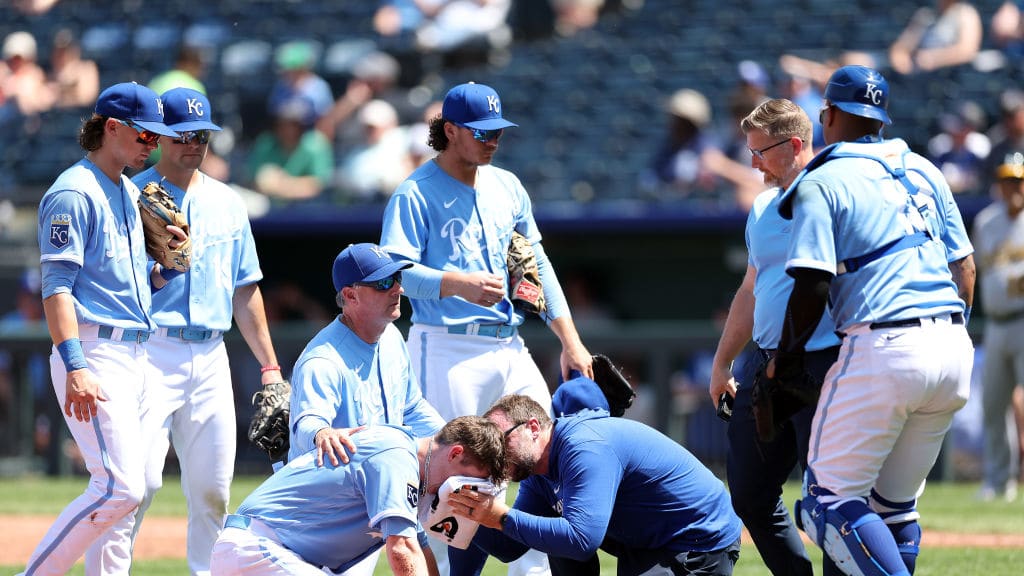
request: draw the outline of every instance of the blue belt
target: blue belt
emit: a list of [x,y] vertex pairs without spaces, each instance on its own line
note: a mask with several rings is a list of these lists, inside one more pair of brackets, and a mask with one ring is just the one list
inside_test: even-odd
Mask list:
[[209,340],[219,335],[221,331],[182,327],[182,328],[166,328],[167,336],[178,338],[185,341],[194,342],[201,342]]
[[447,326],[447,330],[449,334],[457,334],[474,335],[501,338],[509,338],[517,335],[517,327],[503,324],[464,324],[460,325]]
[[251,523],[251,519],[246,516],[232,514],[227,516],[224,525],[225,528],[229,528],[248,529]]
[[98,328],[97,336],[100,338],[109,339],[124,342],[136,342],[140,343],[145,342],[149,339],[151,332],[147,330],[139,329],[123,329],[121,334],[117,338],[113,338],[115,327],[103,325]]

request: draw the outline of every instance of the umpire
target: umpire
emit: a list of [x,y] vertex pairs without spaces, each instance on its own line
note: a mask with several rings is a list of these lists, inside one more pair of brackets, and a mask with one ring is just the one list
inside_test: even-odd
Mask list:
[[[791,417],[777,422],[772,440],[758,438],[752,405],[752,384],[755,371],[775,353],[785,319],[783,314],[793,281],[784,270],[790,230],[777,212],[779,197],[812,158],[812,123],[801,108],[787,99],[772,99],[761,104],[741,121],[754,167],[762,173],[765,184],[772,187],[757,196],[748,217],[745,235],[748,252],[748,267],[741,285],[735,295],[715,354],[709,391],[717,406],[724,392],[735,398],[728,431],[730,447],[727,462],[727,476],[733,507],[747,528],[766,566],[775,575],[809,576],[813,573],[811,561],[782,499],[782,487],[798,462],[804,471],[814,405],[805,406]],[[838,355],[839,339],[834,333],[834,322],[826,309],[808,344],[807,367],[818,387]],[[752,338],[755,345],[743,349]]]

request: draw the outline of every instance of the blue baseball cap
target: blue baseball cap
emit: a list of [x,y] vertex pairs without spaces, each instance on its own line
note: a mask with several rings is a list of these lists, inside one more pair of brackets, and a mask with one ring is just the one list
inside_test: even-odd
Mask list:
[[178,87],[166,91],[160,96],[164,105],[164,121],[171,129],[181,132],[200,130],[208,130],[221,131],[221,127],[211,122],[212,110],[209,100],[205,95],[198,91],[190,88]]
[[491,87],[471,82],[456,86],[448,91],[444,99],[442,107],[442,117],[446,120],[465,127],[486,130],[493,130],[519,126],[502,118],[502,110],[499,96]]
[[162,99],[152,90],[134,82],[116,84],[105,89],[100,94],[95,107],[95,113],[102,116],[121,120],[130,121],[144,129],[164,136],[177,137],[177,133],[165,125]]
[[334,261],[332,273],[335,291],[339,293],[343,287],[350,286],[357,282],[374,282],[391,276],[397,272],[412,267],[412,262],[395,262],[387,252],[378,245],[371,243],[351,244],[341,252]]
[[848,65],[838,69],[830,76],[823,98],[841,110],[852,115],[875,119],[887,124],[892,123],[887,111],[889,96],[889,86],[887,80],[876,70],[861,65]]

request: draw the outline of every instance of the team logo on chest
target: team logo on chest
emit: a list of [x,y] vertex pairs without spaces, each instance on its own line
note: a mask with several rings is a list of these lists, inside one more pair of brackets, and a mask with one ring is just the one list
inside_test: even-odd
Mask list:
[[55,248],[62,249],[69,244],[71,214],[53,214],[51,218],[49,237],[49,243]]

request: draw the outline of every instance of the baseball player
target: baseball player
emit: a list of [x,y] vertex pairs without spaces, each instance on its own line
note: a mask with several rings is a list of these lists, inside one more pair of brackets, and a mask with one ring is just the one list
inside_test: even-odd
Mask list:
[[[784,322],[783,312],[794,281],[784,271],[791,226],[777,214],[779,197],[814,155],[812,150],[813,126],[803,109],[787,99],[776,99],[763,102],[741,121],[754,167],[762,172],[765,184],[773,187],[758,195],[748,216],[745,235],[748,254],[747,272],[732,302],[714,358],[709,390],[716,408],[724,392],[735,398],[728,430],[729,443],[727,475],[733,507],[746,526],[765,564],[774,575],[813,575],[812,564],[798,532],[781,497],[783,486],[797,463],[806,470],[807,442],[815,406],[808,406],[786,421],[773,442],[758,441],[751,402],[754,371],[776,351]],[[838,354],[839,342],[831,316],[826,309],[806,346],[806,364],[819,386]],[[757,343],[740,356],[750,339]]]
[[793,225],[785,269],[794,280],[777,353],[766,372],[783,386],[804,371],[806,345],[828,301],[838,330],[844,335],[838,359],[825,378],[812,426],[803,498],[797,504],[798,524],[846,574],[907,575],[914,571],[921,539],[916,503],[956,411],[967,402],[974,350],[965,325],[973,295],[974,269],[971,246],[953,197],[939,170],[899,139],[885,140],[879,134],[888,122],[888,83],[877,71],[861,66],[843,66],[835,71],[827,84],[821,118],[825,139],[829,145],[805,168],[780,199],[779,213]]
[[128,574],[130,561],[130,525],[115,530],[115,525],[133,513],[144,495],[144,455],[148,449],[142,441],[140,419],[146,408],[146,394],[153,377],[147,358],[146,342],[155,328],[150,314],[152,277],[160,270],[148,266],[141,221],[136,205],[139,189],[121,172],[128,166],[139,170],[162,136],[178,136],[164,124],[161,99],[153,91],[133,82],[111,85],[99,95],[93,116],[83,123],[78,140],[87,155],[58,177],[40,201],[38,237],[41,255],[43,309],[54,346],[50,359],[51,380],[67,424],[90,473],[88,488],[62,511],[29,559],[24,575],[65,574],[86,551],[86,573],[99,575]]
[[981,211],[974,220],[972,239],[977,251],[979,268],[981,272],[981,294],[986,318],[984,339],[985,347],[984,364],[982,372],[984,428],[984,474],[980,497],[986,500],[1001,498],[1011,501],[1016,497],[1016,481],[1020,464],[1010,447],[1007,436],[1006,414],[1011,402],[1014,389],[1024,383],[1024,350],[1020,347],[1024,339],[1024,201],[1024,152],[1014,152],[1005,156],[994,175],[1000,198]]
[[169,444],[172,440],[181,470],[181,481],[188,508],[188,563],[192,575],[209,574],[209,556],[226,514],[236,449],[236,424],[230,368],[222,336],[231,327],[232,317],[260,365],[262,384],[281,381],[282,377],[268,329],[258,282],[262,276],[245,207],[237,193],[197,169],[205,157],[212,132],[222,129],[211,121],[213,111],[207,96],[191,88],[175,88],[162,93],[166,123],[181,135],[163,141],[160,162],[132,178],[140,189],[153,180],[162,184],[188,219],[192,245],[192,266],[186,274],[163,273],[168,285],[154,294],[152,317],[158,328],[148,341],[148,357],[160,376],[149,388],[150,405],[143,421],[143,436],[147,439],[146,492],[136,516],[133,537],[162,482],[163,469]]
[[[386,206],[380,245],[398,260],[414,264],[403,272],[403,287],[413,310],[407,345],[427,401],[446,419],[462,415],[480,415],[501,396],[513,393],[525,394],[550,409],[550,391],[517,330],[525,318],[508,297],[509,280],[506,259],[513,232],[518,230],[534,247],[547,308],[543,318],[562,343],[560,361],[562,376],[567,379],[572,368],[592,377],[591,356],[580,340],[555,272],[543,249],[528,195],[516,176],[490,164],[504,129],[517,126],[504,118],[499,95],[487,85],[469,83],[456,86],[445,95],[441,115],[430,122],[429,145],[440,153],[411,174],[396,190]],[[525,562],[543,565],[543,560],[535,557]]]
[[[585,409],[552,421],[544,407],[524,395],[509,395],[499,400],[485,415],[505,432],[508,475],[522,484],[512,509],[499,499],[489,499],[465,489],[448,497],[455,513],[481,525],[472,543],[505,562],[532,548],[548,553],[554,570],[562,557],[571,561],[575,567],[573,574],[597,574],[599,567],[579,568],[578,562],[594,559],[599,547],[617,557],[617,573],[624,576],[690,574],[730,575],[740,553],[741,522],[732,509],[723,483],[682,446],[650,427],[630,419],[610,417],[606,410]],[[575,402],[563,398],[563,405],[592,406],[604,399],[598,385],[583,376],[569,381],[560,387],[595,399]]]
[[346,465],[316,464],[317,454],[312,450],[288,462],[243,501],[236,513],[226,518],[225,527],[214,547],[211,568],[212,575],[294,575],[323,576],[325,570],[340,574],[383,546],[394,574],[404,576],[434,574],[436,569],[418,521],[418,505],[425,495],[435,495],[450,476],[490,477],[499,482],[504,474],[504,447],[500,429],[485,418],[472,416],[453,419],[433,437],[415,439],[407,428],[385,425],[373,426],[356,434],[358,448]]

